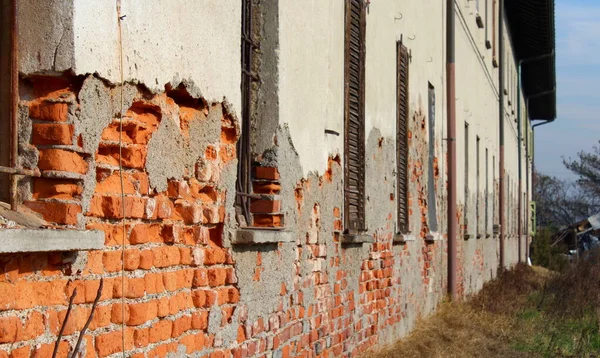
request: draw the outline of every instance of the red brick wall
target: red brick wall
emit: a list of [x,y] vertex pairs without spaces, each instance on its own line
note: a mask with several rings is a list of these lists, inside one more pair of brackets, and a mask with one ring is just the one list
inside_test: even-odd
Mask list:
[[[86,151],[86,136],[80,135],[79,115],[84,104],[77,98],[82,79],[37,78],[31,82],[20,105],[27,106],[32,133],[27,149],[38,153],[42,177],[30,180],[30,195],[24,203],[58,228],[96,229],[105,232],[105,250],[68,253],[0,255],[0,357],[50,357],[73,290],[78,290],[59,350],[60,358],[71,352],[91,310],[101,278],[105,281],[102,295],[80,350],[85,357],[117,356],[121,350],[122,322],[128,357],[161,357],[170,352],[198,353],[212,358],[263,356],[268,350],[284,357],[301,357],[354,355],[407,333],[421,314],[428,313],[443,296],[445,241],[424,242],[426,202],[422,194],[411,196],[419,202],[417,240],[403,244],[393,244],[394,195],[385,197],[384,228],[374,228],[375,243],[357,247],[340,245],[343,214],[339,204],[314,198],[317,192],[338,190],[341,173],[339,156],[330,160],[328,171],[321,177],[311,177],[294,184],[294,213],[283,220],[283,181],[277,168],[257,167],[253,177],[253,193],[268,195],[252,203],[255,225],[297,227],[297,243],[273,245],[271,254],[258,247],[246,248],[253,260],[249,280],[275,288],[274,308],[266,307],[266,314],[253,315],[253,304],[241,292],[239,263],[224,237],[231,220],[225,203],[234,201],[223,185],[224,168],[235,160],[235,145],[239,132],[235,117],[224,111],[218,123],[221,132],[210,138],[195,167],[178,179],[169,180],[166,190],[159,192],[152,185],[146,164],[151,140],[163,121],[175,121],[185,141],[196,140],[189,134],[193,124],[210,126],[211,113],[219,113],[224,103],[207,104],[202,100],[182,99],[171,92],[151,94],[139,88],[122,122],[123,201],[119,165],[120,120],[116,115],[97,133],[98,145],[93,152]],[[274,279],[265,272],[281,271],[282,267],[269,267],[263,261],[265,255],[284,257],[284,250],[294,250],[293,269]],[[412,181],[422,193],[420,160],[412,160]],[[481,270],[480,250],[467,264]],[[220,332],[234,332],[230,342]],[[382,160],[375,152],[372,161]]]

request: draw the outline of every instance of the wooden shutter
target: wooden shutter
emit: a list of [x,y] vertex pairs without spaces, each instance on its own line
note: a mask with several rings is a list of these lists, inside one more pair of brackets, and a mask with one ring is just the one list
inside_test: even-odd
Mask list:
[[397,204],[398,202],[397,214],[398,228],[400,232],[405,233],[408,231],[409,220],[408,209],[408,128],[409,106],[409,94],[408,90],[409,78],[409,56],[407,48],[399,41],[397,44],[397,187],[398,193]]
[[365,230],[365,196],[364,192],[365,170],[364,106],[365,78],[365,40],[366,18],[365,5],[363,0],[346,0],[345,48],[345,150],[344,163],[345,169],[344,178],[345,200],[344,211],[345,227],[348,232]]

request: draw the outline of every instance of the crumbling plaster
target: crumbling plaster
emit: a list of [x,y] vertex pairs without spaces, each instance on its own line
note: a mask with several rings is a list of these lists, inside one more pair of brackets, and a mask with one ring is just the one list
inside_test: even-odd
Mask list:
[[[226,96],[235,110],[239,112],[240,102],[239,79],[241,75],[239,61],[241,7],[239,1],[231,0],[218,1],[218,5],[209,0],[162,1],[156,0],[116,0],[112,1],[68,0],[36,1],[19,1],[18,11],[20,40],[20,71],[26,75],[42,73],[70,71],[76,75],[96,74],[112,83],[121,83],[121,53],[123,60],[123,78],[125,82],[142,83],[154,92],[163,91],[165,83],[178,83],[184,78],[199,84],[195,97],[201,96],[212,102],[220,101]],[[122,22],[122,44],[119,40],[118,16],[124,16]],[[120,4],[120,13],[116,10]]]

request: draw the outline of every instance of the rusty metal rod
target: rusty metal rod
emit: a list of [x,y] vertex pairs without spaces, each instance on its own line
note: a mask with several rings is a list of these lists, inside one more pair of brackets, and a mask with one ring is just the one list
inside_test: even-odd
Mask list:
[[[19,88],[18,79],[19,74],[18,65],[18,41],[17,18],[17,0],[11,0],[11,75],[11,89],[10,93],[11,97],[10,110],[11,129],[10,142],[11,147],[10,166],[17,169],[18,163],[18,103],[19,99],[18,86]],[[16,211],[18,206],[17,189],[18,178],[15,173],[11,176],[10,185],[10,199],[11,209]]]
[[454,0],[447,0],[446,5],[447,9],[446,50],[447,101],[447,118],[448,170],[448,234],[448,292],[453,300],[458,299],[457,280],[457,207],[457,191],[456,174],[457,166],[456,143],[456,111],[455,88],[455,19]]
[[15,175],[21,175],[25,176],[38,177],[41,175],[39,169],[36,168],[32,170],[30,169],[26,169],[14,167],[8,167],[0,166],[0,173],[10,174]]

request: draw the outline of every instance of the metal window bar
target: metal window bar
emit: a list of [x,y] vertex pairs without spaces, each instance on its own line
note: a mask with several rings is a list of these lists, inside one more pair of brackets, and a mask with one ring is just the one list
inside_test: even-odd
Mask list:
[[[0,166],[0,173],[7,174],[10,176],[9,185],[9,194],[11,209],[16,211],[18,206],[18,196],[17,192],[18,176],[40,176],[39,170],[36,168],[32,170],[20,168],[18,164],[18,117],[17,119],[19,96],[19,82],[18,61],[19,55],[16,4],[16,0],[2,1],[2,30],[10,29],[10,36],[8,39],[3,35],[3,41],[10,41],[9,46],[2,44],[3,51],[10,50],[10,60],[3,63],[10,67],[2,74],[8,74],[10,87],[10,91],[2,91],[8,94],[7,98],[2,98],[3,110],[9,109],[10,129],[9,148],[10,160],[10,166]],[[7,86],[6,82],[2,81],[2,86]]]
[[434,232],[438,230],[437,215],[437,203],[436,203],[434,162],[435,156],[435,87],[430,83],[428,83],[428,107],[429,111],[428,116],[429,131],[428,144],[429,149],[428,176],[428,209],[429,229]]
[[251,0],[243,0],[242,4],[241,55],[241,71],[242,75],[241,82],[242,106],[242,131],[241,136],[237,144],[238,167],[236,189],[236,206],[240,208],[244,218],[246,225],[251,225],[250,207],[251,191],[251,151],[250,140],[252,95],[253,97],[252,82],[259,79],[252,71],[253,55],[254,50],[258,47],[252,40],[253,29],[252,18],[253,5]]

